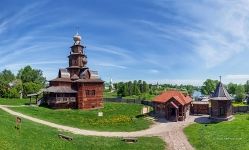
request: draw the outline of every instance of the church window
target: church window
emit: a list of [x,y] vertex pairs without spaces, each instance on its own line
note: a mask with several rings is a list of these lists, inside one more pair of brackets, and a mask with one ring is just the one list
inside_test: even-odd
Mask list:
[[85,90],[86,94],[87,97],[91,97],[95,96],[95,90],[87,90],[86,91]]

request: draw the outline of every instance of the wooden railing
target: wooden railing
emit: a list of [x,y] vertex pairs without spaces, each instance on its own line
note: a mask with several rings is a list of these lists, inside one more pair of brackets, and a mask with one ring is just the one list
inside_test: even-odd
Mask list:
[[249,106],[233,106],[233,112],[236,113],[242,112],[243,113],[249,112]]
[[57,103],[70,102],[76,102],[76,98],[74,97],[50,97],[49,100],[50,103]]

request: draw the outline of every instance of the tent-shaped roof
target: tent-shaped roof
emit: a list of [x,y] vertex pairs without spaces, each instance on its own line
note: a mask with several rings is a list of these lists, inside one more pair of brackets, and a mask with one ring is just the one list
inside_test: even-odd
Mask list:
[[210,99],[213,100],[231,100],[233,99],[229,94],[224,86],[220,81],[216,88],[214,92],[211,96]]
[[169,100],[173,98],[174,99],[177,101],[182,105],[184,105],[190,103],[192,101],[191,97],[187,96],[183,96],[185,95],[181,92],[176,90],[170,90],[165,92],[164,91],[161,95],[154,97],[156,98],[152,101],[155,102],[164,103],[169,101]]

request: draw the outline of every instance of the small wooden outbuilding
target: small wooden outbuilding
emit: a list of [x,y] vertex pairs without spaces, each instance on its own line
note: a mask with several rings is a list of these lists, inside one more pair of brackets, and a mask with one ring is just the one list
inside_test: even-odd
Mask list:
[[207,101],[193,101],[191,104],[191,109],[190,107],[191,114],[195,115],[204,114],[209,114],[209,102]]
[[182,121],[186,119],[189,116],[190,104],[192,100],[191,96],[185,95],[180,91],[176,90],[170,90],[165,92],[164,92],[160,95],[156,97],[155,98],[153,101],[154,110],[156,114],[160,117],[164,117],[168,120],[173,121]]
[[229,94],[222,83],[220,81],[219,83],[216,88],[216,89],[212,95],[211,95],[210,99],[211,107],[210,114],[210,118],[219,121],[228,120],[232,118],[233,111],[232,104],[232,99],[233,99]]

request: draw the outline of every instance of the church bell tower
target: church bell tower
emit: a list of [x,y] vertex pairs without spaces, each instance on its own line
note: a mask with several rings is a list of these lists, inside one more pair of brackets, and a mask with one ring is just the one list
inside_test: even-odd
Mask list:
[[73,37],[74,43],[71,47],[70,55],[68,56],[69,60],[69,67],[66,69],[68,70],[70,74],[70,78],[74,80],[75,79],[79,79],[80,72],[85,70],[86,69],[88,68],[86,67],[87,61],[87,56],[85,54],[84,50],[85,46],[81,45],[81,37],[78,33],[74,36]]

